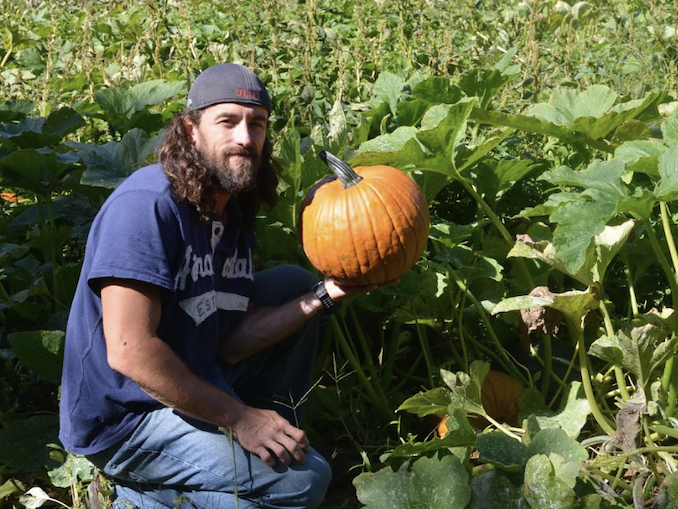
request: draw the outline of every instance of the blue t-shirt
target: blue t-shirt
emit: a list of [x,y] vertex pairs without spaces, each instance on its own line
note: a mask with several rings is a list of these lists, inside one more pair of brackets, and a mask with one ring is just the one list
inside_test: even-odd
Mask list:
[[201,221],[193,207],[185,201],[177,202],[172,195],[169,183],[158,164],[136,170],[105,202],[93,224],[88,238],[82,271],[68,320],[60,406],[60,439],[68,451],[78,454],[93,454],[117,443],[131,432],[146,412],[162,405],[130,379],[111,369],[107,361],[105,340],[103,335],[100,284],[102,278],[132,279],[153,284],[162,289],[162,314],[157,335],[168,344],[196,375],[217,385],[221,380],[216,361],[219,340],[233,330],[249,304],[253,280],[252,254],[254,242],[252,233],[245,229],[235,200],[229,200],[227,225],[223,225],[219,220]]

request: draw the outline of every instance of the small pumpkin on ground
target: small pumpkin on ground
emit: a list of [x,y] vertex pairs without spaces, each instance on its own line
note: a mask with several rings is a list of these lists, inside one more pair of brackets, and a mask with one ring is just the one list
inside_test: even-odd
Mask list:
[[[523,385],[516,379],[509,375],[501,371],[495,370],[490,370],[483,381],[481,389],[481,400],[483,407],[489,416],[500,422],[505,422],[511,425],[517,425],[519,411],[518,404],[518,400],[523,393],[524,389]],[[479,415],[473,415],[471,421],[476,427],[483,428],[489,424],[486,419]],[[437,428],[438,436],[442,437],[447,433],[448,429],[446,424],[448,417],[444,417],[440,422]]]
[[430,219],[428,207],[422,192],[414,181],[402,171],[388,166],[357,167],[353,169],[331,153],[324,151],[319,155],[335,174],[320,181],[312,188],[302,202],[300,224],[302,246],[311,264],[324,275],[346,285],[364,285],[381,284],[398,278],[410,270],[423,254],[427,243]]

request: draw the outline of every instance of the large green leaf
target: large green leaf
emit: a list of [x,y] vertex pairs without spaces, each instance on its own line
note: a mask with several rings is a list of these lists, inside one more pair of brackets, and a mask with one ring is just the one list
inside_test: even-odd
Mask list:
[[524,444],[502,432],[497,431],[483,434],[477,437],[476,445],[480,455],[479,461],[490,464],[501,470],[511,473],[520,473],[528,459],[528,449]]
[[678,344],[678,337],[661,327],[649,323],[641,326],[634,327],[629,330],[621,330],[614,336],[604,336],[594,342],[589,349],[589,353],[614,364],[619,365],[636,376],[639,384],[647,394],[650,394],[649,387],[653,380],[653,374],[673,355]]
[[176,81],[170,82],[161,79],[148,81],[135,85],[128,89],[118,88],[99,89],[94,95],[95,100],[105,112],[116,115],[125,115],[129,117],[136,112],[143,111],[147,106],[158,105],[180,94],[186,93],[187,85],[186,81]]
[[470,504],[465,509],[486,509],[494,507],[501,507],[501,509],[531,509],[524,496],[522,486],[517,486],[513,483],[504,475],[496,470],[490,470],[475,477],[471,482],[472,495]]
[[372,98],[367,104],[374,107],[384,102],[388,103],[391,112],[394,116],[397,111],[397,105],[401,97],[401,92],[405,84],[405,80],[398,76],[390,72],[381,72],[374,84],[372,92]]
[[581,382],[573,380],[564,390],[559,407],[556,412],[547,406],[540,392],[535,388],[527,388],[519,400],[520,416],[527,419],[527,424],[526,428],[532,435],[536,435],[540,430],[551,428],[561,428],[570,438],[577,439],[587,422],[587,418],[591,411],[590,405],[583,391]]
[[658,168],[661,179],[655,188],[654,193],[659,200],[666,201],[672,201],[678,199],[678,145],[674,145],[659,156],[659,164]]
[[63,359],[64,331],[25,331],[9,334],[7,339],[12,349],[23,365],[45,380],[55,384],[60,384]]
[[575,501],[575,493],[570,484],[572,478],[568,475],[562,475],[551,460],[546,455],[535,455],[528,460],[525,471],[525,488],[526,498],[531,509],[559,509],[570,507]]
[[397,470],[387,467],[375,473],[362,473],[354,481],[359,501],[368,509],[463,509],[471,499],[471,489],[468,482],[469,478],[465,467],[456,456],[448,454],[441,457],[421,457],[406,463]]
[[678,505],[678,472],[673,472],[666,477],[662,483],[656,496],[655,501],[651,507],[654,509],[675,509]]
[[485,416],[486,414],[482,404],[481,391],[483,382],[490,369],[489,363],[476,360],[471,363],[468,374],[461,371],[454,373],[441,369],[441,376],[444,383],[451,389],[450,413],[457,408],[463,409],[467,412]]
[[12,422],[0,430],[0,463],[4,464],[22,471],[34,472],[45,466],[55,467],[57,463],[50,458],[48,444],[57,443],[58,423],[58,417],[51,415],[37,415],[24,420]]
[[147,162],[150,156],[154,154],[161,140],[161,136],[151,137],[144,131],[139,129],[133,129],[123,136],[120,142],[112,141],[102,145],[71,145],[76,149],[76,153],[88,167],[83,174],[81,183],[85,185],[114,189],[118,186],[137,169]]
[[545,122],[550,122],[558,126],[570,125],[577,119],[583,117],[591,117],[600,118],[611,109],[617,100],[618,96],[615,92],[603,85],[593,85],[582,91],[566,88],[560,88],[553,91],[548,103],[541,103],[528,108],[526,113],[536,117]]
[[547,428],[540,431],[532,437],[527,448],[527,453],[529,457],[541,454],[547,456],[556,454],[565,460],[571,462],[579,462],[588,459],[588,453],[584,447],[576,440],[565,433],[565,431],[559,428]]
[[504,299],[492,310],[492,314],[542,307],[549,307],[557,310],[561,312],[575,324],[581,324],[582,319],[593,309],[598,309],[600,296],[599,298],[598,292],[592,289],[585,291],[574,290],[557,294],[550,293],[544,296],[521,296]]
[[560,258],[560,253],[552,242],[545,240],[535,242],[528,236],[520,236],[509,253],[509,257],[522,257],[540,260],[564,273],[568,274],[577,280],[587,285],[591,285],[602,282],[608,267],[616,255],[623,247],[632,233],[635,225],[634,220],[629,220],[619,225],[604,227],[601,233],[594,236],[592,246],[585,252],[585,261],[575,272],[571,272],[564,260]]
[[417,456],[427,455],[442,449],[447,450],[451,448],[466,447],[470,447],[476,444],[476,433],[472,426],[465,412],[461,409],[455,409],[446,420],[445,424],[448,430],[445,436],[421,442],[401,444],[394,449],[388,458],[407,458]]
[[447,415],[447,410],[451,400],[450,391],[444,388],[440,387],[416,395],[409,398],[398,407],[397,411],[405,410],[420,417],[430,415],[436,415],[440,417]]

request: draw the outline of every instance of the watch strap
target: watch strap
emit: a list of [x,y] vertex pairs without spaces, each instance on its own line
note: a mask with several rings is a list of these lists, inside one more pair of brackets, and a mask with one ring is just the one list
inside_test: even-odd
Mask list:
[[326,289],[323,281],[320,281],[312,287],[312,289],[325,308],[324,312],[328,315],[332,314],[338,310],[341,304],[336,302],[331,298]]

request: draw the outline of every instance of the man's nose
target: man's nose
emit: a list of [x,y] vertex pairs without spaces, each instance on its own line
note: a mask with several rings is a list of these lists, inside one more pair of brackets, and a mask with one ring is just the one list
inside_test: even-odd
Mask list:
[[242,146],[249,146],[252,142],[252,138],[248,124],[244,120],[235,127],[234,134],[234,141],[238,144]]

